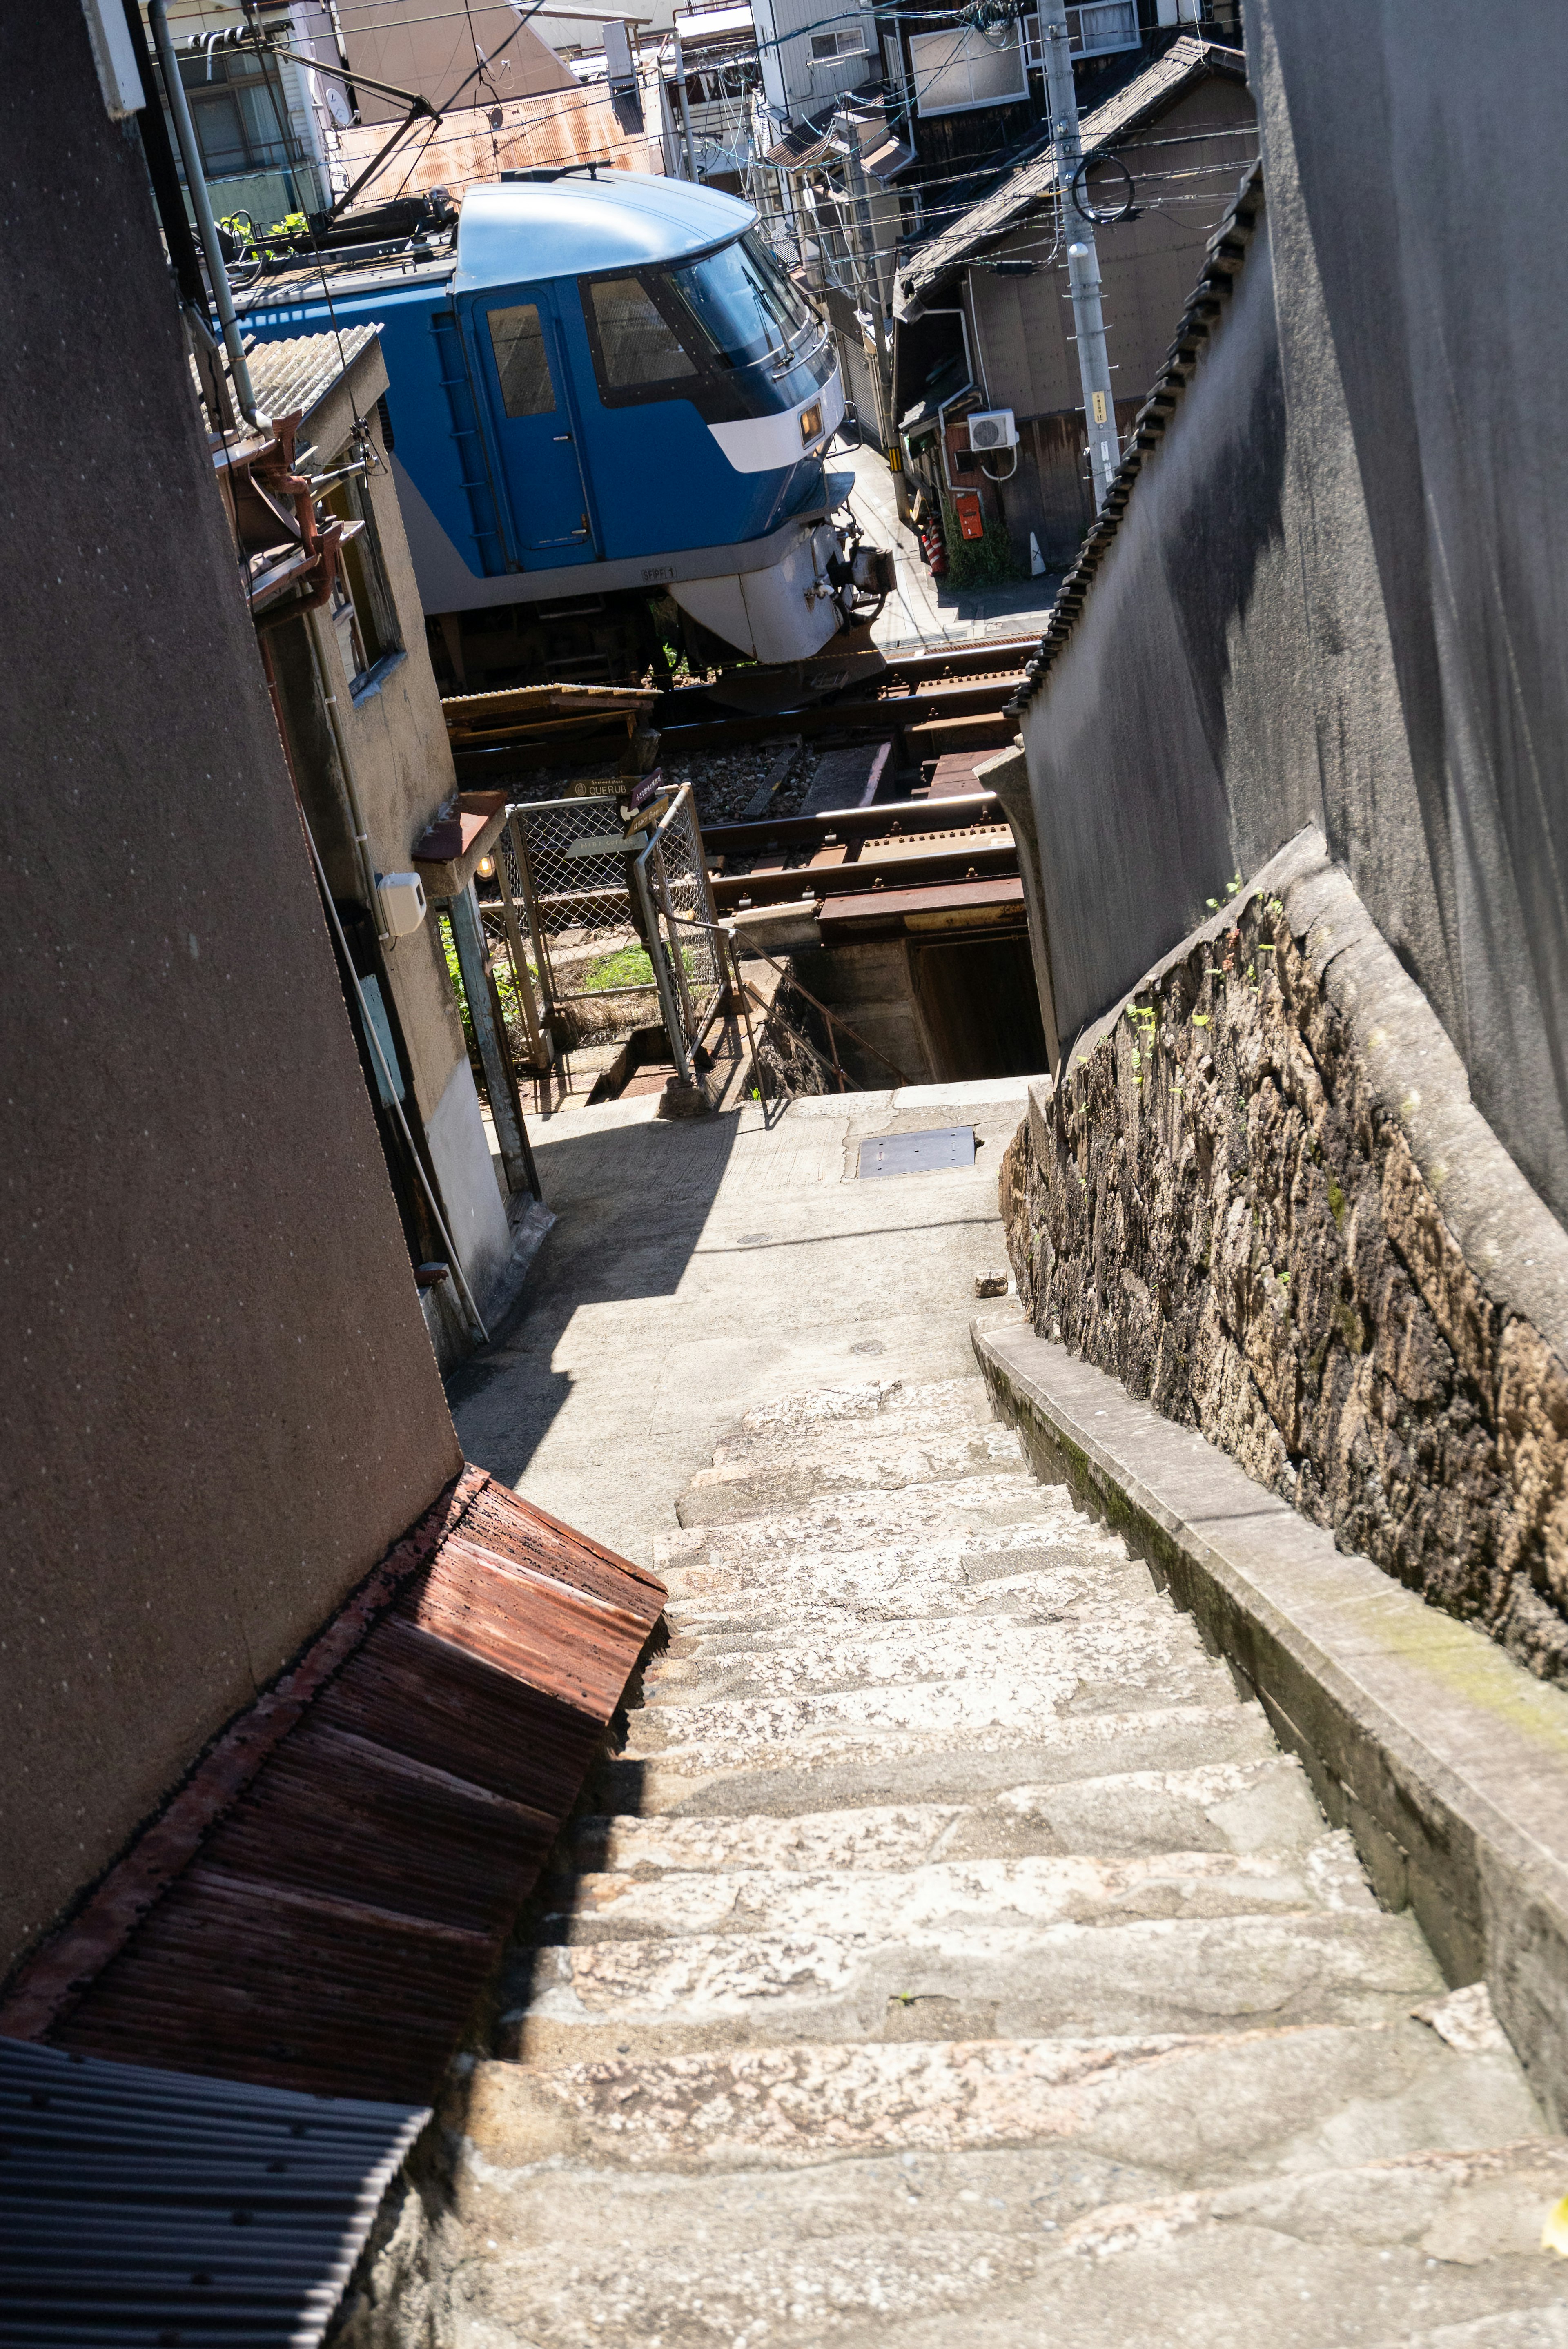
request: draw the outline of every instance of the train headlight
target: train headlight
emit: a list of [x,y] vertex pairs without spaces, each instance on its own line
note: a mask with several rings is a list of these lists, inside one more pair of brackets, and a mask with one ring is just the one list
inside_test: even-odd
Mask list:
[[820,436],[822,428],[821,409],[820,403],[814,403],[800,414],[800,426],[802,443],[808,445]]

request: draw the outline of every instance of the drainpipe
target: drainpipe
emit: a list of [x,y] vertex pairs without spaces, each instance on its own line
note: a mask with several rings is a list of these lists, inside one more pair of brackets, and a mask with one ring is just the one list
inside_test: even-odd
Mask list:
[[239,407],[250,424],[258,423],[257,407],[223,260],[218,228],[211,208],[199,148],[167,21],[167,0],[149,0],[149,15],[186,177]]
[[385,946],[392,942],[392,934],[385,920],[373,854],[351,755],[335,694],[328,688],[331,670],[325,636],[326,625],[318,607],[306,613],[306,627],[317,686],[333,736],[349,812],[356,854],[378,942]]

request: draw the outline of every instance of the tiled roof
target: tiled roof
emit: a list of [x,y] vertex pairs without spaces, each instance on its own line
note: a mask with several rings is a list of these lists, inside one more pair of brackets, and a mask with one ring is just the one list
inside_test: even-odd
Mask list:
[[284,417],[301,409],[306,421],[380,332],[378,324],[366,324],[327,333],[256,344],[248,355],[248,367],[259,408],[268,416]]
[[1084,541],[1075,564],[1062,581],[1038,650],[1009,711],[1017,712],[1043,688],[1048,672],[1071,634],[1100,566],[1116,536],[1147,457],[1157,450],[1179,407],[1215,325],[1222,318],[1251,243],[1264,220],[1263,165],[1256,161],[1248,171],[1236,199],[1208,244],[1204,267],[1165,357],[1128,437],[1128,446],[1108,490],[1105,502]]
[[[917,249],[899,275],[897,312],[901,313],[951,268],[1003,234],[1055,191],[1057,180],[1057,152],[1053,144],[1026,162],[930,242]],[[1080,120],[1081,143],[1086,156],[1116,142],[1195,80],[1216,70],[1239,78],[1244,71],[1239,52],[1184,34],[1160,57]]]

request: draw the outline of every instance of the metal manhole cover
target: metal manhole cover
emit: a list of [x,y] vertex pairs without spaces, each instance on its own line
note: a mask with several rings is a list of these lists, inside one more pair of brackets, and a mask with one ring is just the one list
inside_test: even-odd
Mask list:
[[954,1126],[867,1138],[860,1143],[857,1172],[860,1178],[904,1174],[974,1164],[975,1150],[974,1127]]

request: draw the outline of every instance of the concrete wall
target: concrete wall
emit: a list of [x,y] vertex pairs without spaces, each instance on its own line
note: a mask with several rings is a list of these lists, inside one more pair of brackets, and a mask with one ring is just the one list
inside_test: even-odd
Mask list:
[[1268,216],[1161,443],[1149,452],[1073,628],[1025,714],[1058,1026],[1065,1042],[1182,936],[1231,873],[1250,873],[1307,821],[1318,822],[1382,934],[1425,992],[1466,1064],[1480,1108],[1543,1198],[1568,1214],[1568,799],[1563,771],[1568,676],[1554,650],[1568,588],[1568,479],[1558,459],[1555,409],[1568,331],[1568,239],[1550,214],[1519,247],[1473,236],[1495,156],[1550,138],[1548,93],[1568,66],[1568,16],[1539,5],[1511,11],[1475,42],[1473,19],[1447,0],[1431,12],[1264,0],[1249,13],[1248,56],[1260,94]]
[[8,554],[0,607],[8,677],[5,722],[4,1148],[0,1154],[8,1337],[0,1363],[6,1468],[0,1514],[5,1600],[5,1848],[0,1858],[0,1964],[23,1949],[112,1855],[219,1726],[284,1662],[455,1472],[460,1460],[414,1289],[201,430],[135,127],[106,119],[80,11],[10,11],[0,36],[0,129],[9,162],[3,204],[15,319],[36,323],[0,344]]

